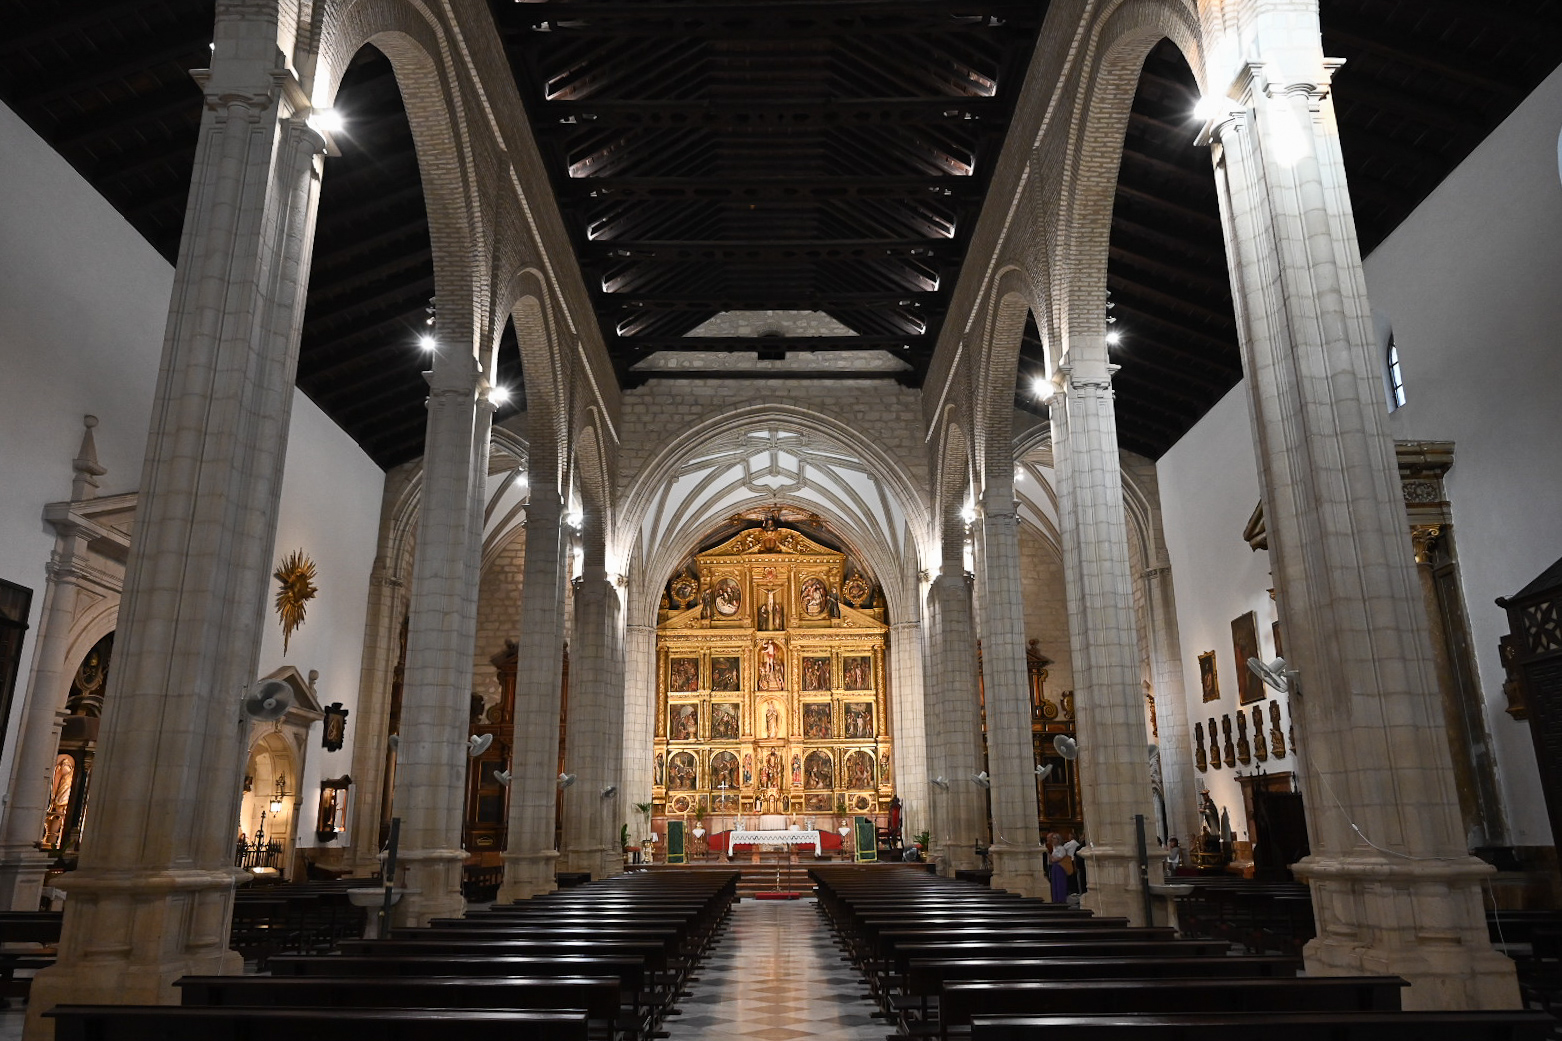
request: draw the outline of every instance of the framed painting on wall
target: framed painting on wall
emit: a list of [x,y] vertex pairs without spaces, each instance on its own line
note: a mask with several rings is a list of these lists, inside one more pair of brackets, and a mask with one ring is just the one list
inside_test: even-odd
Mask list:
[[1256,612],[1249,612],[1232,620],[1231,626],[1238,681],[1239,703],[1243,705],[1262,700],[1266,697],[1264,681],[1247,666],[1249,658],[1259,658],[1259,650],[1256,623]]
[[1220,696],[1215,656],[1216,652],[1212,650],[1198,654],[1199,675],[1203,702],[1209,702],[1218,701]]

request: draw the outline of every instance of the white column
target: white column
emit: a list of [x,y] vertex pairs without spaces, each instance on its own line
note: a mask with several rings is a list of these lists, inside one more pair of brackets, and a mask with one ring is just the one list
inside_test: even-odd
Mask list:
[[605,570],[604,519],[598,507],[585,510],[583,537],[584,571],[576,592],[565,757],[566,772],[576,775],[575,783],[565,791],[560,870],[589,872],[594,880],[622,872],[623,856],[620,841],[619,789],[623,743],[621,704],[624,672],[619,597]]
[[1011,483],[996,480],[984,490],[981,508],[981,536],[979,548],[983,688],[985,693],[988,765],[991,786],[993,887],[1044,898],[1049,892],[1043,845],[1040,841],[1035,760],[1025,640],[1023,596],[1016,510]]
[[561,551],[561,503],[554,466],[539,452],[542,443],[534,438],[530,497],[526,512],[526,547],[518,653],[515,741],[511,760],[510,808],[504,882],[497,899],[503,903],[553,891],[558,854],[555,844],[559,742],[558,725],[561,707],[564,600],[564,564]]
[[113,795],[112,812],[89,813],[80,867],[65,884],[68,895],[58,962],[35,978],[29,1003],[27,1037],[50,1038],[53,1024],[40,1015],[58,1002],[119,1003],[178,1002],[171,982],[186,974],[238,973],[242,959],[227,948],[234,879],[232,848],[244,756],[240,698],[256,677],[259,645],[269,606],[271,561],[324,144],[294,109],[297,85],[277,63],[277,25],[251,4],[239,19],[220,6],[211,73],[204,80],[204,112],[156,393],[95,775],[95,791]]
[[1160,758],[1167,816],[1167,838],[1178,837],[1182,848],[1187,849],[1194,832],[1196,789],[1193,778],[1193,751],[1190,741],[1173,576],[1159,528],[1159,512],[1157,508],[1154,539],[1157,562],[1144,572],[1146,617],[1145,622],[1149,634],[1151,671],[1159,734]]
[[[621,783],[621,806],[631,829],[631,843],[638,843],[644,838],[647,827],[646,818],[634,809],[635,805],[651,803],[653,797],[654,717],[656,690],[656,625],[638,622],[625,626],[625,670]],[[642,597],[632,596],[630,603],[638,607]]]
[[382,799],[386,773],[392,686],[399,657],[401,624],[406,611],[406,584],[392,563],[383,553],[387,543],[381,539],[382,556],[377,557],[370,577],[364,645],[360,675],[358,716],[353,745],[353,809],[349,819],[352,845],[349,860],[354,875],[370,876],[380,869],[379,855]]
[[1368,303],[1329,91],[1330,64],[1321,56],[1316,8],[1266,3],[1250,10],[1242,38],[1270,64],[1247,63],[1231,86],[1231,110],[1213,129],[1214,155],[1248,387],[1251,395],[1277,599],[1286,632],[1286,658],[1301,677],[1293,697],[1312,854],[1293,868],[1311,887],[1319,934],[1304,950],[1310,973],[1393,973],[1411,979],[1406,1008],[1517,1007],[1514,963],[1491,949],[1480,888],[1493,869],[1465,852],[1424,611],[1405,523],[1393,443],[1389,436]]
[[890,638],[890,701],[895,760],[892,769],[896,792],[902,803],[902,836],[907,846],[919,831],[933,829],[929,803],[928,727],[925,709],[922,624],[916,620],[892,624]]
[[[1050,404],[1069,610],[1079,759],[1089,874],[1085,905],[1104,915],[1129,917],[1135,924],[1145,924],[1134,817],[1142,814],[1152,848],[1154,824],[1131,573],[1113,402],[1104,341],[1074,345],[1070,350],[1071,364],[1059,367],[1060,388]],[[1160,878],[1159,863],[1151,864],[1151,878]]]
[[929,635],[931,696],[926,700],[932,710],[934,730],[928,734],[927,750],[930,774],[945,781],[930,791],[934,827],[932,838],[941,874],[952,875],[956,870],[978,868],[982,862],[975,849],[987,841],[985,792],[972,778],[982,769],[981,722],[977,686],[976,640],[970,586],[963,567],[963,525],[953,518],[946,525],[942,567],[929,592]]

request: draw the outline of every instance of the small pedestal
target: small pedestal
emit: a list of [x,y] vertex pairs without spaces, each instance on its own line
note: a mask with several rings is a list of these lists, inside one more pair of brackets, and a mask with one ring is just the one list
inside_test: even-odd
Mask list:
[[[347,894],[350,902],[355,906],[371,909],[367,916],[363,939],[378,939],[380,935],[380,920],[378,910],[384,906],[384,888],[365,888],[348,889]],[[391,905],[395,906],[404,894],[421,892],[416,889],[396,888],[392,890]]]

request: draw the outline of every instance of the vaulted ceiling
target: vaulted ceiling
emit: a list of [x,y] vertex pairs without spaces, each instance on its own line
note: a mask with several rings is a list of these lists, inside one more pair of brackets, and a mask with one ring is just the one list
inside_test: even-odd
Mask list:
[[[760,369],[749,340],[687,336],[710,317],[729,311],[821,312],[833,334],[766,338],[762,357],[848,350],[895,358],[896,378],[916,386],[925,371],[1046,6],[1037,0],[813,0],[741,4],[722,0],[490,0],[622,384],[637,385],[657,352],[718,351],[720,376],[751,379]],[[351,129],[325,177],[297,383],[384,467],[422,454],[426,362],[417,345],[432,287],[426,219],[411,138],[387,60],[368,49],[353,63],[338,101]],[[1321,0],[1326,53],[1348,59],[1335,81],[1336,107],[1363,250],[1376,246],[1562,59],[1562,0]],[[0,97],[81,173],[172,263],[177,251],[202,104],[187,70],[207,64],[213,0],[0,0]],[[1125,447],[1157,457],[1241,377],[1208,156],[1193,146],[1191,74],[1166,44],[1146,64],[1129,130],[1114,218],[1109,275],[1122,343],[1117,349],[1119,435]],[[1040,346],[1030,328],[1017,404],[1043,412],[1026,389]],[[510,333],[498,379],[524,391]]]

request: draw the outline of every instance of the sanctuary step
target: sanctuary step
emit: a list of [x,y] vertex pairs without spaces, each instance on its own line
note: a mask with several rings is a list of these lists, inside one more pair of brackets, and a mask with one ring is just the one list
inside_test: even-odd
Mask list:
[[[799,892],[806,896],[814,894],[815,885],[808,873],[812,865],[810,857],[808,863],[775,863],[775,854],[769,854],[762,864],[754,864],[746,857],[735,858],[732,863],[695,863],[684,865],[643,865],[634,869],[654,873],[666,872],[684,874],[699,873],[724,874],[739,871],[738,893],[740,899],[752,899],[760,892],[777,890]],[[928,865],[924,863],[911,864],[886,862],[881,864],[861,865],[866,870],[890,872],[927,872]]]

